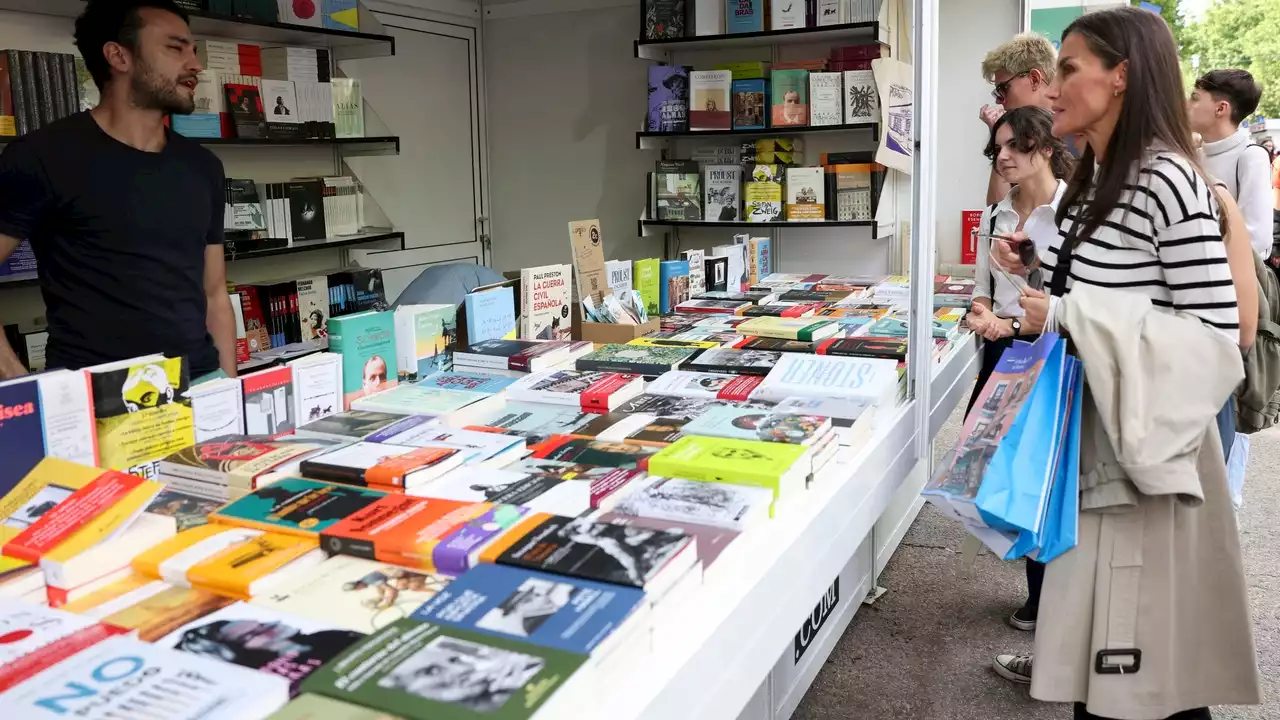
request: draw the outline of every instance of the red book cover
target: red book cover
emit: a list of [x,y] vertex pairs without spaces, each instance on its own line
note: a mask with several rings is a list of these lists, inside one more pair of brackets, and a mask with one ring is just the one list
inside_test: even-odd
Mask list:
[[394,457],[390,457],[367,469],[364,474],[366,482],[371,485],[388,486],[403,489],[405,476],[414,471],[430,467],[452,457],[458,453],[458,449],[428,447],[419,449]]
[[802,283],[817,283],[823,280],[829,276],[826,274],[810,274],[801,280]]
[[291,367],[283,366],[252,373],[241,377],[246,428],[246,434],[252,436],[265,436],[273,438],[292,434],[296,427],[296,412]]
[[247,285],[241,285],[234,288],[241,298],[241,309],[246,335],[246,342],[249,352],[259,352],[270,348],[270,341],[259,287]]
[[580,394],[582,410],[604,413],[609,412],[609,398],[615,393],[631,383],[639,376],[627,374],[612,374],[602,378],[594,383]]
[[17,132],[16,123],[16,111],[11,88],[12,84],[12,70],[9,66],[7,53],[0,52],[0,136],[16,136]]
[[722,388],[717,394],[717,399],[737,401],[744,401],[749,400],[751,395],[763,381],[765,377],[757,376],[738,376]]
[[978,243],[977,234],[981,232],[980,225],[983,210],[963,210],[961,224],[961,264],[970,265],[976,264]]
[[[0,667],[0,692],[7,691],[37,674],[59,663],[109,637],[130,632],[129,630],[110,625],[95,623],[57,639]],[[32,630],[17,630],[23,636],[16,639],[22,639],[31,634]],[[4,643],[13,632],[0,637],[0,644]]]
[[115,471],[105,471],[102,475],[78,490],[46,512],[37,520],[3,546],[3,555],[33,563],[39,562],[40,558],[76,532],[80,527],[98,516],[121,500],[144,481],[141,477]]
[[590,487],[590,507],[597,510],[603,500],[621,489],[634,480],[646,477],[647,473],[641,470],[627,469],[618,468],[599,476],[591,478]]
[[540,343],[509,356],[508,361],[508,370],[530,372],[530,362],[533,358],[546,353],[560,350],[567,346],[567,342],[557,341]]

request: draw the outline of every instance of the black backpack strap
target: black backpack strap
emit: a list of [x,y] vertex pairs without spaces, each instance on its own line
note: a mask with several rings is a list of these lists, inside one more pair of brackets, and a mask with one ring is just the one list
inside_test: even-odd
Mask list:
[[1070,272],[1075,249],[1078,244],[1079,217],[1078,216],[1071,221],[1071,227],[1064,239],[1057,254],[1049,295],[1059,297],[1065,295],[1067,278]]

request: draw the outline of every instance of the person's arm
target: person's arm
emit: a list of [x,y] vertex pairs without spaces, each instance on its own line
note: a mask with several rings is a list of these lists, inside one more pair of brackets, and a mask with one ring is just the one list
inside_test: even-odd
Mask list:
[[204,290],[206,295],[207,309],[206,326],[212,337],[219,356],[219,367],[231,377],[235,377],[237,369],[235,346],[236,340],[236,332],[233,310],[227,289],[225,262],[223,247],[219,245],[206,245],[204,280]]
[[1240,324],[1240,348],[1247,351],[1255,341],[1258,323],[1259,302],[1258,287],[1254,262],[1244,219],[1237,205],[1229,193],[1215,186],[1215,193],[1220,205],[1226,228],[1224,236],[1228,263],[1236,293]]
[[1239,198],[1238,205],[1254,251],[1265,259],[1270,257],[1273,240],[1274,199],[1271,190],[1271,176],[1269,159],[1263,148],[1255,149],[1251,147],[1245,149],[1240,161],[1239,181],[1240,186],[1237,190]]
[[[22,364],[3,333],[0,333],[0,380],[16,378],[26,374],[27,370]],[[0,233],[0,263],[4,262],[16,249],[21,241]]]
[[[992,240],[980,238],[977,240],[975,269],[975,286],[973,296],[973,303],[984,304],[988,310],[992,309],[993,290],[991,279],[991,272],[989,252]],[[991,203],[983,212],[978,226],[979,232],[987,232],[991,225]]]
[[993,168],[990,174],[987,192],[986,201],[988,205],[995,204],[1008,195],[1012,188],[1012,185],[1004,180]]

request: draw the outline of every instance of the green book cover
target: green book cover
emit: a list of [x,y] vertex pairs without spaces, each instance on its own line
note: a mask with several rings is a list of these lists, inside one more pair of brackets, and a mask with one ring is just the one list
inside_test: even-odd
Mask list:
[[321,482],[297,478],[283,478],[235,501],[209,517],[213,520],[225,524],[313,538],[333,525],[385,496],[383,492],[359,487]]
[[403,618],[381,629],[309,675],[302,685],[303,692],[318,694],[391,713],[409,720],[519,720],[532,717],[571,677],[588,656],[523,643],[502,637]]
[[822,416],[779,413],[761,409],[721,406],[710,408],[682,428],[684,435],[794,444],[799,445],[809,445],[829,428],[828,419]]
[[681,364],[696,356],[703,351],[697,348],[677,347],[650,347],[641,345],[619,344],[606,344],[597,346],[596,351],[576,360],[576,369],[585,371],[614,372],[647,375],[658,375],[679,368]]
[[653,475],[702,481],[749,485],[773,489],[777,498],[781,478],[806,454],[807,448],[799,445],[708,437],[695,437],[687,435],[650,458],[648,470]]
[[646,307],[646,311],[650,317],[658,317],[660,296],[659,287],[660,264],[658,259],[643,259],[634,262],[635,282],[635,289],[639,292]]
[[329,351],[343,356],[343,383],[344,409],[350,409],[352,402],[360,398],[398,385],[398,372],[394,315],[389,311],[368,311],[349,315],[331,318],[329,322]]
[[770,87],[771,97],[771,127],[792,126],[805,126],[809,125],[808,71],[801,69],[774,70],[771,73]]
[[303,694],[291,701],[283,708],[266,718],[266,720],[398,720],[394,717],[379,710],[363,707],[313,694]]

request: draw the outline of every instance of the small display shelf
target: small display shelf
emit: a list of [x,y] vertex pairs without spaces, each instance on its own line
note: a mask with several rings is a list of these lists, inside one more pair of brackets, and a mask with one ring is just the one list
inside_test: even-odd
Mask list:
[[239,260],[285,255],[316,250],[333,249],[380,241],[398,240],[403,250],[404,233],[395,231],[370,228],[358,235],[332,237],[318,240],[304,241],[295,241],[283,246],[254,248],[253,241],[239,243],[244,249],[237,247],[237,243],[228,241],[225,256],[228,262]]
[[660,132],[640,131],[636,133],[636,149],[657,149],[665,147],[665,141],[714,137],[733,137],[750,138],[805,135],[836,132],[851,132],[869,130],[873,136],[878,136],[878,123],[870,122],[825,126],[781,127],[758,129],[742,129],[672,132]]
[[692,36],[668,39],[634,41],[635,57],[644,59],[663,61],[668,60],[671,52],[738,48],[791,44],[825,43],[850,40],[878,40],[880,33],[879,22],[865,22],[835,25],[719,35]]

